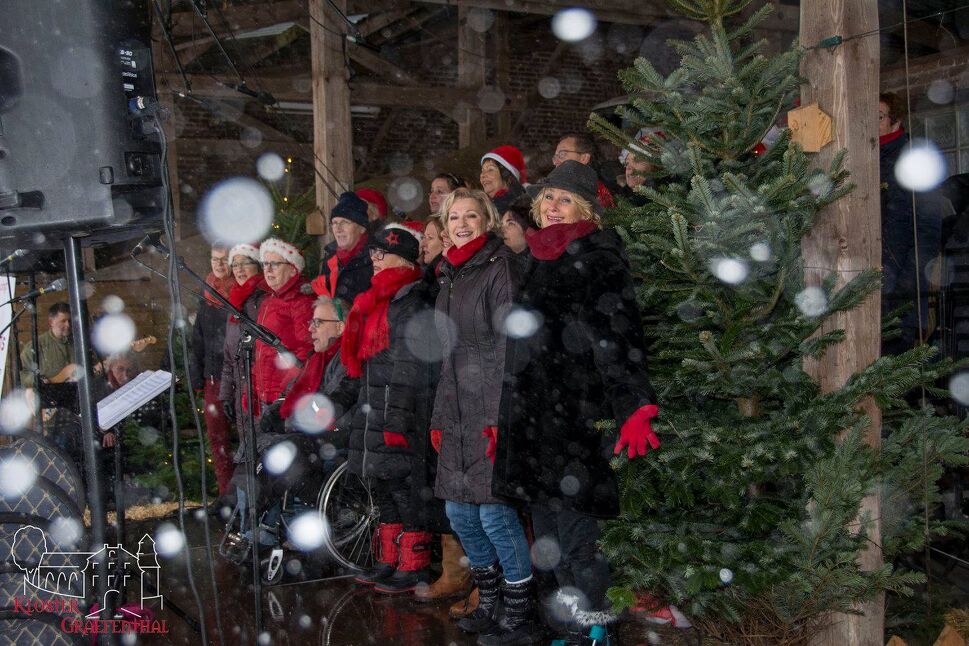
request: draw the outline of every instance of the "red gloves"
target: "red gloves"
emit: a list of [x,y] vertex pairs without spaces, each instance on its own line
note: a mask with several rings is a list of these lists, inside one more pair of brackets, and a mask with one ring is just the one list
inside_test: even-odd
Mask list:
[[631,415],[622,426],[620,432],[620,438],[615,447],[614,453],[618,455],[624,448],[628,447],[627,455],[629,459],[639,456],[644,456],[648,453],[647,440],[652,450],[660,447],[660,441],[651,427],[651,419],[657,416],[659,411],[657,405],[647,405],[640,408]]
[[437,429],[432,429],[430,432],[430,440],[435,452],[440,453],[441,448],[442,436],[442,431]]
[[497,427],[489,426],[484,429],[482,433],[483,437],[489,438],[489,443],[484,454],[490,459],[493,465],[495,460],[497,439],[498,431]]
[[403,434],[394,432],[384,431],[383,436],[385,445],[389,447],[406,448],[404,449],[410,448],[407,439]]

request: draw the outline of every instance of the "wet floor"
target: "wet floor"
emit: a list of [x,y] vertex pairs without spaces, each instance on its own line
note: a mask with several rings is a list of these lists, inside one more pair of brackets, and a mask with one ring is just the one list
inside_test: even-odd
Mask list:
[[[186,534],[187,544],[180,556],[170,559],[159,556],[164,609],[156,609],[156,618],[165,620],[168,633],[163,636],[142,636],[137,643],[155,643],[197,645],[202,643],[203,630],[195,623],[201,612],[208,643],[278,645],[298,644],[343,645],[349,646],[374,644],[411,646],[439,644],[460,646],[474,644],[475,638],[462,632],[448,616],[449,602],[426,604],[416,602],[412,596],[384,597],[352,584],[347,574],[323,559],[314,559],[299,553],[287,553],[284,567],[287,571],[282,583],[262,588],[260,621],[257,622],[255,598],[250,570],[219,557],[216,547],[222,532],[220,522],[210,521],[213,550],[211,559],[206,559],[205,533],[199,520],[186,515]],[[127,532],[130,540],[157,528],[159,521],[131,525]],[[190,585],[184,554],[191,557],[192,578],[198,593],[198,603]]]

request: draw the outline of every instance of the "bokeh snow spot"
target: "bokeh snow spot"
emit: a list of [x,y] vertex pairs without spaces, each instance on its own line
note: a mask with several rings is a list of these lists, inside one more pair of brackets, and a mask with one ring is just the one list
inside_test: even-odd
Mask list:
[[101,355],[111,355],[128,350],[135,339],[136,328],[134,323],[126,314],[108,314],[99,319],[94,326],[92,337],[93,343]]
[[559,11],[552,17],[552,30],[556,37],[567,42],[579,42],[589,37],[595,31],[597,20],[590,11],[580,8],[568,8]]
[[218,183],[203,197],[199,211],[199,225],[208,242],[230,245],[264,239],[269,232],[274,215],[273,201],[266,187],[254,179],[243,177],[233,177]]

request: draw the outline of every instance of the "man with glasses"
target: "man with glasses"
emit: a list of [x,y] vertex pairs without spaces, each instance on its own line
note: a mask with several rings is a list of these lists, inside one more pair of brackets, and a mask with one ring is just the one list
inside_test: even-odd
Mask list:
[[[590,135],[582,133],[569,133],[561,138],[552,157],[553,166],[557,167],[565,161],[571,159],[585,165],[592,165],[595,151],[595,143]],[[604,208],[614,207],[615,203],[609,189],[599,180],[597,186],[597,199]]]
[[370,287],[374,269],[367,250],[369,218],[367,202],[353,192],[344,192],[340,196],[330,215],[330,224],[334,239],[325,249],[319,276],[313,282],[313,289],[318,294],[341,299],[351,304],[358,295]]
[[[220,494],[225,494],[232,474],[232,455],[229,444],[229,432],[230,424],[224,413],[219,397],[223,365],[223,352],[226,324],[228,315],[216,298],[206,291],[204,297],[200,299],[193,328],[192,349],[188,368],[193,386],[204,399],[204,416],[208,440],[212,451],[213,463]],[[227,299],[234,280],[230,272],[228,247],[213,244],[210,251],[210,271],[205,280],[206,284]]]

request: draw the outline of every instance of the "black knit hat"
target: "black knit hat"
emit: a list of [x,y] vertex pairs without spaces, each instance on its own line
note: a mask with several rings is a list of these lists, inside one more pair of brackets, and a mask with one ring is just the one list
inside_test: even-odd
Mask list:
[[605,211],[598,200],[597,192],[598,178],[596,171],[591,167],[575,160],[566,160],[557,167],[542,181],[529,186],[527,190],[534,200],[545,188],[554,188],[568,191],[582,197],[590,203],[595,213],[601,215]]
[[416,264],[420,255],[420,234],[403,224],[395,223],[385,225],[368,238],[367,248],[381,249],[386,252],[395,254],[406,260]]
[[361,226],[365,227],[369,226],[368,207],[367,203],[353,192],[344,192],[339,196],[338,201],[332,210],[330,216],[331,220],[336,217],[344,218]]

